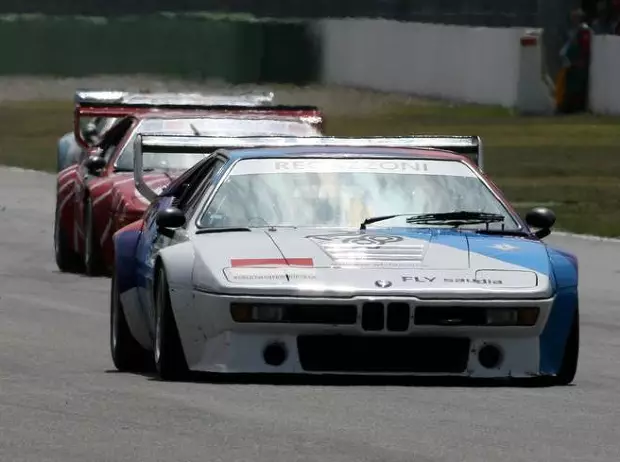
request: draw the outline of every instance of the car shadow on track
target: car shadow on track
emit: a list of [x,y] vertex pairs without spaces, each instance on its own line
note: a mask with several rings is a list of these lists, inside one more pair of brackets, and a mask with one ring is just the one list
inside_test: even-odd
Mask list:
[[[558,387],[545,378],[517,379],[487,379],[452,377],[400,377],[366,376],[324,375],[285,374],[224,374],[193,372],[176,383],[240,385],[314,386],[358,387],[363,386],[373,387],[380,386],[419,387],[502,388],[541,388]],[[148,381],[162,381],[153,373],[141,373]],[[107,373],[123,374],[116,370],[108,370]]]

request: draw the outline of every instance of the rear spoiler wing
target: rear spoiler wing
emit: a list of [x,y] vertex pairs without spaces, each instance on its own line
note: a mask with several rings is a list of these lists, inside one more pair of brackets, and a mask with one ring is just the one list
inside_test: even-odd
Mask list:
[[143,176],[143,152],[175,153],[181,151],[187,153],[195,152],[209,154],[220,149],[275,147],[378,147],[440,149],[454,152],[469,158],[482,172],[483,164],[483,147],[481,138],[477,136],[442,136],[424,135],[404,137],[366,137],[362,138],[348,137],[298,137],[276,136],[216,137],[194,136],[177,136],[150,134],[139,134],[136,138],[134,146],[134,180],[136,188],[146,199],[152,202],[158,195],[145,182]]
[[248,92],[203,94],[199,93],[134,93],[119,91],[90,91],[80,90],[74,94],[74,135],[77,142],[86,149],[91,148],[88,142],[84,137],[81,130],[81,118],[86,117],[97,117],[120,118],[139,113],[163,110],[186,111],[243,112],[294,117],[299,118],[322,129],[323,117],[318,107],[310,105],[278,105],[274,103],[274,92]]

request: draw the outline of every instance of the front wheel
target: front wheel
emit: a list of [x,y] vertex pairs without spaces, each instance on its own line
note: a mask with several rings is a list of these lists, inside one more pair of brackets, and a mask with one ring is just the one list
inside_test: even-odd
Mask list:
[[58,267],[61,272],[80,273],[83,268],[82,262],[78,256],[70,247],[68,237],[62,227],[61,220],[60,209],[57,202],[55,212],[54,235],[55,260]]
[[573,382],[577,371],[580,346],[580,336],[579,313],[578,308],[575,312],[570,331],[565,348],[564,357],[558,374],[553,378],[553,382],[558,385],[568,385]]
[[541,376],[529,379],[522,383],[527,386],[565,386],[571,384],[574,380],[577,371],[580,345],[579,309],[576,309],[564,351],[564,356],[558,372],[555,376]]
[[104,271],[101,254],[101,249],[97,241],[94,225],[92,201],[89,196],[84,205],[84,231],[85,235],[84,262],[85,273],[89,276],[98,276],[104,274]]
[[169,381],[174,381],[183,380],[189,371],[171,305],[169,289],[164,268],[160,267],[156,275],[157,279],[155,290],[155,328],[154,359],[158,375],[162,380]]
[[111,354],[115,367],[122,372],[148,372],[152,370],[152,359],[150,353],[142,347],[132,334],[126,320],[124,308],[120,299],[116,271],[113,271],[111,285],[110,314],[110,342]]

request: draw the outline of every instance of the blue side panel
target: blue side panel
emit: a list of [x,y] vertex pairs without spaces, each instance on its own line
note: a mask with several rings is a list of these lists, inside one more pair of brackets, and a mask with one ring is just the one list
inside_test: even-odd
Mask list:
[[558,292],[550,313],[547,323],[540,337],[540,372],[543,374],[557,374],[561,366],[567,341],[571,328],[572,322],[578,307],[578,291],[576,286],[562,289]]
[[158,233],[155,219],[158,211],[169,207],[173,201],[174,197],[163,197],[154,205],[155,209],[152,213],[147,216],[145,221],[143,234],[136,249],[136,263],[137,267],[136,276],[136,281],[137,287],[145,289],[149,287],[153,276],[153,264],[152,260],[153,246],[158,235]]
[[115,269],[117,273],[119,294],[136,287],[136,268],[134,255],[139,237],[141,233],[139,230],[127,230],[117,233],[114,238],[115,250]]
[[549,248],[549,255],[553,268],[555,279],[559,288],[573,287],[578,285],[578,262],[576,257],[572,254],[552,248]]

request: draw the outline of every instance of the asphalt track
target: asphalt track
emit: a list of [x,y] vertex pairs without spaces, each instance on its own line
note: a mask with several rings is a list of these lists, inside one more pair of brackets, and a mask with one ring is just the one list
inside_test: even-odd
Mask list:
[[58,273],[53,260],[52,231],[54,196],[54,176],[0,168],[0,460],[9,462],[212,461],[310,461],[503,462],[620,461],[620,408],[620,244],[559,236],[548,240],[579,255],[581,267],[582,355],[575,386],[550,388],[483,387],[458,384],[394,383],[292,383],[285,384],[163,383],[144,376],[115,373],[108,348],[108,281]]

